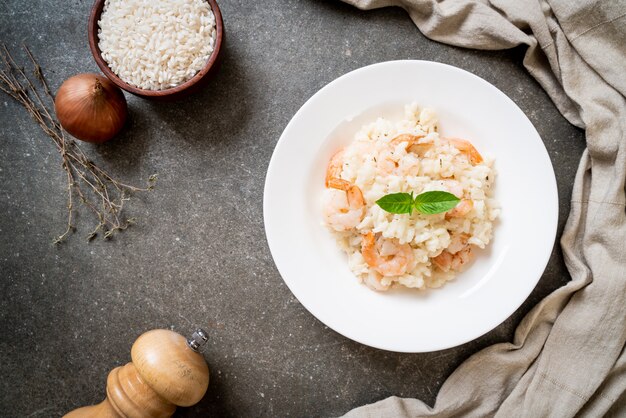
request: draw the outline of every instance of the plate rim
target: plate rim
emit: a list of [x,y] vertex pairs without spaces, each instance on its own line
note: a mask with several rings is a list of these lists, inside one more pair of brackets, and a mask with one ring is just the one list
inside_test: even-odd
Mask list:
[[[275,146],[266,171],[263,193],[263,213],[264,227],[266,238],[272,259],[282,279],[292,294],[309,313],[324,325],[339,334],[351,340],[369,347],[391,352],[406,353],[416,353],[433,352],[460,346],[477,339],[498,327],[526,302],[543,276],[556,244],[559,220],[559,206],[558,187],[553,164],[544,141],[534,125],[523,110],[507,95],[494,85],[481,77],[467,70],[448,64],[435,61],[407,59],[385,61],[374,63],[354,69],[332,80],[320,88],[305,101],[293,115],[283,130]],[[271,210],[267,199],[270,186],[271,175],[275,171],[277,156],[287,140],[285,135],[296,122],[298,116],[305,111],[317,97],[337,83],[358,73],[370,70],[374,67],[381,67],[398,64],[403,65],[407,64],[412,65],[441,66],[453,71],[461,72],[466,76],[470,76],[501,97],[515,108],[517,112],[524,117],[536,134],[551,175],[547,182],[553,191],[551,204],[544,206],[553,219],[549,236],[551,243],[550,250],[544,254],[544,259],[536,262],[536,266],[541,266],[541,273],[533,280],[528,292],[518,305],[511,304],[505,311],[506,315],[502,314],[502,318],[495,321],[495,325],[487,324],[479,329],[474,336],[458,339],[452,344],[442,344],[433,349],[420,350],[416,349],[405,349],[364,341],[347,330],[339,330],[333,325],[322,319],[312,311],[308,301],[304,301],[295,291],[289,280],[285,280],[285,275],[277,259],[276,248],[272,246],[271,221],[268,214]]]

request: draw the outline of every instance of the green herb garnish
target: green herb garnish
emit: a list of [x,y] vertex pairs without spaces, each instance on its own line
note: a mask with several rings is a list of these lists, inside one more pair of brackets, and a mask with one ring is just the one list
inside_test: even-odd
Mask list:
[[384,196],[375,202],[383,209],[388,212],[398,214],[410,214],[414,208],[415,201],[414,203],[413,193],[410,194],[406,193],[396,193],[390,194]]
[[413,197],[413,193],[399,193],[389,194],[384,196],[375,202],[383,209],[388,212],[396,214],[411,214],[414,209],[423,214],[436,214],[446,212],[454,208],[461,200],[451,193],[443,191],[428,191]]

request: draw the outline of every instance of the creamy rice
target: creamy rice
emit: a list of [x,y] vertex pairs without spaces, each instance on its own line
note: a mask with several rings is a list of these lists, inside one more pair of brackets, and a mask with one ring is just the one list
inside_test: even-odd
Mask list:
[[[345,148],[342,153],[339,178],[361,189],[365,208],[337,216],[337,207],[346,206],[346,191],[327,187],[325,199],[325,223],[335,236],[340,247],[347,253],[349,266],[358,278],[376,290],[385,290],[394,284],[414,288],[437,288],[453,278],[462,268],[456,265],[448,271],[438,263],[443,252],[449,253],[452,260],[460,255],[459,248],[467,248],[467,253],[476,248],[485,248],[492,238],[493,222],[499,214],[499,207],[492,197],[495,177],[492,158],[483,156],[479,163],[474,162],[452,142],[439,136],[437,115],[430,109],[419,109],[416,104],[406,105],[403,119],[396,122],[381,118],[362,127],[356,134],[352,143]],[[466,201],[471,201],[471,210],[463,216],[453,217],[449,214],[424,215],[415,211],[411,214],[391,214],[374,203],[384,195],[401,192],[418,194],[434,190],[447,191]],[[411,249],[412,259],[407,263],[405,273],[398,275],[383,275],[365,261],[362,250],[365,234],[374,233],[383,259],[392,258],[399,248]],[[391,141],[401,134],[418,135],[420,144],[428,144],[418,153],[404,142]],[[461,236],[463,246],[459,245]]]

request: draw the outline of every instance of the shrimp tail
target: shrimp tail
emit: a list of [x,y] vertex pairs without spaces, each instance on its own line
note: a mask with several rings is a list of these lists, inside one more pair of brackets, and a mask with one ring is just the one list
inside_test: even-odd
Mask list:
[[343,165],[342,159],[344,150],[342,148],[335,153],[331,158],[328,165],[325,180],[325,184],[327,188],[333,188],[341,190],[348,190],[346,184],[349,185],[349,182],[340,179]]
[[[364,261],[377,272],[384,276],[398,276],[406,273],[414,264],[414,257],[411,248],[409,244],[400,244],[395,242],[387,241],[383,243],[392,244],[394,249],[392,254],[381,255],[379,247],[377,248],[377,243],[374,233],[370,231],[364,234],[363,233],[361,251]],[[385,239],[381,238],[382,241]],[[378,245],[380,246],[381,242]]]
[[364,198],[361,190],[358,186],[354,185],[350,185],[350,187],[346,191],[348,203],[351,209],[359,209],[364,208],[365,204]]
[[483,162],[483,158],[474,146],[468,141],[463,139],[455,138],[449,138],[448,141],[452,145],[467,156],[471,164],[475,165],[479,164]]
[[351,184],[349,181],[338,178],[331,177],[327,177],[325,183],[326,188],[331,188],[340,190],[347,191],[351,188]]

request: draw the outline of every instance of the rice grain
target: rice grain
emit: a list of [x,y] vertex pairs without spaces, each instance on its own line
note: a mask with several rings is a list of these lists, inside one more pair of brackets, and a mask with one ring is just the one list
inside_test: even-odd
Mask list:
[[99,21],[98,42],[102,57],[114,73],[127,83],[146,90],[162,90],[174,87],[187,81],[203,68],[213,52],[216,40],[216,26],[215,17],[208,2],[204,0],[106,0],[101,17]]

